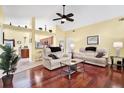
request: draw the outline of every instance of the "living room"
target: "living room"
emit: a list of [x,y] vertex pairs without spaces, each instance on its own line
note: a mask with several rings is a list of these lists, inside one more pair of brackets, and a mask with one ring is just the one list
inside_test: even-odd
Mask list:
[[[13,82],[7,86],[13,88],[17,87],[21,88],[26,87],[35,87],[33,88],[40,87],[47,87],[51,88],[52,87],[56,88],[57,87],[64,88],[72,87],[76,88],[83,87],[99,87],[103,88],[112,87],[123,87],[123,79],[124,45],[123,47],[124,39],[123,31],[124,29],[124,13],[119,11],[123,11],[124,6],[113,6],[111,5],[107,6],[77,5],[65,5],[67,6],[59,5],[53,5],[25,6],[27,5],[21,6],[12,6],[4,5],[0,7],[0,25],[1,29],[0,34],[0,44],[5,45],[9,44],[13,48],[16,50],[16,54],[20,57],[19,61],[17,65],[17,69],[14,74]],[[63,14],[63,9],[68,16],[70,17],[63,21],[64,18],[60,18],[61,20],[55,19],[59,17],[63,17],[59,14]],[[5,87],[2,81],[0,78],[0,87]],[[0,77],[2,78],[4,76],[1,69]],[[80,72],[76,71],[78,67],[81,67]],[[69,71],[69,69],[74,70],[73,73]],[[72,66],[67,63],[72,62]],[[69,72],[67,73],[65,72],[65,68]],[[39,11],[43,11],[47,11],[39,13]],[[20,12],[14,12],[18,10]],[[52,9],[54,11],[49,11]],[[74,21],[67,21],[72,20]],[[54,51],[54,53],[51,52]],[[103,82],[100,81],[103,80]]]

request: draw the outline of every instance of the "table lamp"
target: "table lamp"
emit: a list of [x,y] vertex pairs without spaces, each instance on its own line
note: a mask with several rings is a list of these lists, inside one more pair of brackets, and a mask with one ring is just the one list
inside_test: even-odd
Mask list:
[[72,56],[71,56],[73,60],[73,54],[75,45],[72,43],[70,46],[71,50]]
[[113,46],[116,50],[116,56],[120,56],[120,50],[123,46],[123,42],[115,42],[114,41]]

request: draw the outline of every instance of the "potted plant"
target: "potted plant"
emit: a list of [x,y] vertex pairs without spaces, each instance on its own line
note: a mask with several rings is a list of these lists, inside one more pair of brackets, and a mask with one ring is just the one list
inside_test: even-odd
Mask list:
[[12,86],[13,74],[16,70],[16,66],[18,61],[19,61],[19,56],[16,54],[14,49],[9,46],[5,45],[6,46],[0,45],[0,47],[3,51],[0,55],[0,70],[3,70],[3,74],[5,74],[2,78],[4,88],[5,87],[9,87],[11,84]]

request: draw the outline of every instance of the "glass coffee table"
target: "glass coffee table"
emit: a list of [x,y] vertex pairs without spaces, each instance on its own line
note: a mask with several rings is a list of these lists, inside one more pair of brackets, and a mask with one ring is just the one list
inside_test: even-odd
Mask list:
[[[66,70],[64,70],[67,74],[69,79],[71,79],[71,75],[76,72],[79,70],[77,69],[83,68],[85,70],[84,67],[84,60],[78,59],[71,59],[71,61],[69,62],[61,62],[61,65],[64,65],[68,67]],[[82,66],[80,67],[76,65],[80,63],[82,63],[83,65],[83,67]]]

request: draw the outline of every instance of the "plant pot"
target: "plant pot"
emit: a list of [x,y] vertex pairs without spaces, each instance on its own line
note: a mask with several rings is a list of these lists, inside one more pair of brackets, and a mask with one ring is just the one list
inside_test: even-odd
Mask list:
[[4,76],[2,78],[3,83],[3,87],[8,88],[14,87],[13,86],[13,82],[12,84],[13,78],[13,74],[8,75]]

